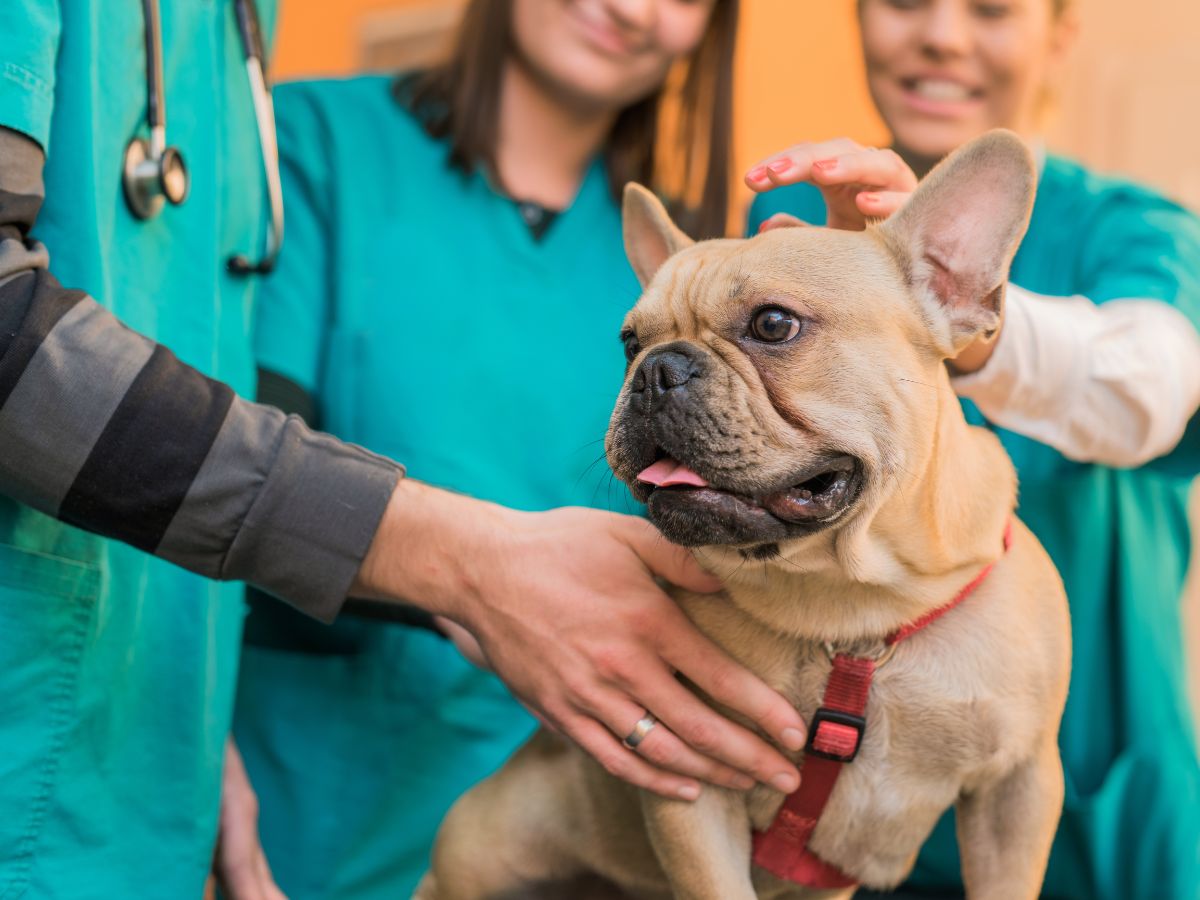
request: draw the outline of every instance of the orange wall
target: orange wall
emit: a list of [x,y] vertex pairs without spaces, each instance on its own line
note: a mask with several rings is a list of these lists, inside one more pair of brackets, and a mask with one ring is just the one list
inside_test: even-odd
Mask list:
[[[859,63],[853,4],[843,0],[820,4],[790,0],[743,0],[737,71],[735,155],[739,173],[756,160],[800,140],[849,135],[867,143],[880,143],[887,138],[870,105]],[[390,9],[433,5],[432,0],[341,0],[336,4],[312,0],[282,0],[273,73],[277,79],[318,75],[344,75],[354,72],[358,64],[358,42],[363,16]],[[748,202],[750,192],[743,190],[738,199]]]
[[358,64],[358,41],[360,25],[364,16],[371,13],[408,7],[435,5],[429,0],[336,0],[335,4],[322,0],[281,0],[272,65],[273,77],[279,80],[302,77],[347,75],[355,72]]
[[743,0],[737,64],[736,129],[735,139],[739,173],[760,158],[802,140],[817,140],[846,135],[868,144],[883,144],[888,137],[870,102],[860,58],[854,4],[843,0],[819,4],[794,0]]

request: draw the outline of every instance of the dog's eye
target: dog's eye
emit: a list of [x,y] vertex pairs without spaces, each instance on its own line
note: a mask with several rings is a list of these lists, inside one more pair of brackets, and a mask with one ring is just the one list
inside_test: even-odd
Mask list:
[[624,345],[625,357],[628,362],[632,362],[641,350],[640,344],[635,333],[630,331],[622,334],[621,339]]
[[759,341],[769,343],[781,343],[792,339],[798,334],[801,328],[801,322],[799,318],[786,310],[776,307],[765,307],[756,312],[750,321],[750,333],[753,338]]

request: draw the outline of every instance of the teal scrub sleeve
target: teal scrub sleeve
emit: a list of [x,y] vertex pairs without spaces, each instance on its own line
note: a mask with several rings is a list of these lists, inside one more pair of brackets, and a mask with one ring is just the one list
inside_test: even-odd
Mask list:
[[331,305],[335,292],[332,263],[339,231],[333,205],[337,187],[329,162],[333,135],[324,113],[303,84],[285,84],[276,89],[276,114],[279,137],[281,176],[288,234],[273,272],[264,279],[259,292],[255,330],[255,352],[258,369],[283,377],[314,397],[318,393],[326,335],[333,326]]
[[1089,236],[1080,257],[1078,278],[1079,293],[1098,303],[1124,298],[1161,300],[1179,309],[1200,328],[1200,219],[1185,209],[1164,198],[1132,186],[1109,192],[1103,205],[1083,227]]
[[[1086,227],[1089,239],[1080,257],[1079,293],[1100,304],[1115,299],[1148,299],[1162,301],[1179,310],[1200,331],[1200,218],[1165,198],[1131,185],[1113,191]],[[1200,473],[1200,415],[1193,416],[1181,441],[1172,452],[1149,463],[1149,467],[1163,474],[1190,479]]]
[[56,64],[61,25],[59,3],[55,0],[5,0],[0,6],[0,125],[19,131],[35,140],[43,150],[48,150],[55,81]]
[[364,450],[310,430],[300,419],[241,399],[227,386],[182,363],[167,348],[127,328],[84,292],[63,289],[47,269],[46,249],[29,236],[43,198],[42,150],[22,133],[0,127],[0,426],[0,492],[68,523],[122,541],[208,577],[252,582],[318,618],[332,620],[341,606],[402,470],[398,466]]

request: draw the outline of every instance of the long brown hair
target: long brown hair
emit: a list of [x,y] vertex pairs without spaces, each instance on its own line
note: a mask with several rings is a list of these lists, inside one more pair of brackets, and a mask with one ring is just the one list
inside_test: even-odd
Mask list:
[[[682,228],[699,238],[725,235],[727,223],[731,153],[734,50],[739,0],[716,0],[706,31],[696,51],[677,65],[659,91],[621,111],[603,149],[613,199],[619,199],[626,181],[639,181],[662,195]],[[415,111],[431,136],[450,141],[449,163],[468,173],[481,165],[495,179],[501,75],[511,49],[511,0],[470,0],[450,56],[444,62],[420,74],[397,81],[397,96]]]

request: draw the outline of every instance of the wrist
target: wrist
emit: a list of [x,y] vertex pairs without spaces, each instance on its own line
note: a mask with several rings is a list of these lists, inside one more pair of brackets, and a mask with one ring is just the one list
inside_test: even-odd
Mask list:
[[504,531],[495,520],[504,510],[492,504],[438,489],[411,479],[402,479],[394,491],[351,591],[357,596],[410,603],[436,615],[463,621],[481,596],[480,560],[492,556],[491,546]]

